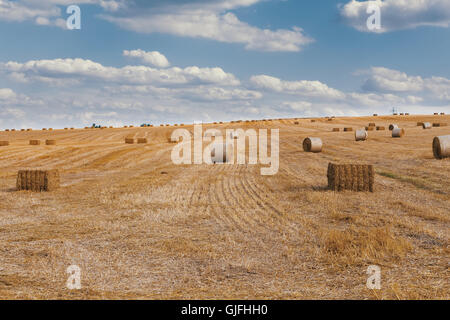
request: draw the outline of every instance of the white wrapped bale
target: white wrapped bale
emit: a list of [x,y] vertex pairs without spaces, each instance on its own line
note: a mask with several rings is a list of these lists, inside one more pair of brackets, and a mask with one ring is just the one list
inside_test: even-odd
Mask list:
[[303,148],[305,152],[307,152],[320,153],[322,150],[323,144],[321,139],[319,138],[312,137],[308,137],[304,139],[303,144]]
[[432,128],[432,124],[428,122],[426,122],[422,123],[423,130],[424,129],[430,129]]
[[366,130],[362,129],[360,130],[356,130],[355,133],[355,140],[358,141],[364,141],[368,139],[368,132]]
[[389,130],[392,131],[396,128],[398,128],[398,125],[396,124],[390,124],[389,126]]
[[434,138],[433,141],[433,152],[436,159],[440,159],[449,158],[450,156],[450,135],[446,135],[448,136],[439,136]]
[[404,136],[405,132],[405,130],[401,128],[394,128],[392,131],[392,137],[395,138],[400,138]]

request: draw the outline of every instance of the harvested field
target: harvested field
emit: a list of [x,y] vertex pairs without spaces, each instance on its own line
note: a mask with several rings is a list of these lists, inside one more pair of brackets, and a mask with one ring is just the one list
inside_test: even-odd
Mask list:
[[[117,128],[113,130],[63,130],[23,132],[0,132],[0,140],[10,141],[10,145],[0,148],[0,230],[0,296],[5,299],[99,299],[356,299],[450,299],[448,259],[449,255],[450,159],[435,160],[432,146],[434,137],[450,135],[449,127],[436,127],[429,131],[417,126],[417,122],[450,122],[450,116],[419,116],[399,117],[378,115],[378,117],[336,118],[333,122],[301,120],[301,125],[280,121],[216,125],[220,129],[244,127],[280,129],[280,167],[275,176],[261,176],[260,165],[175,165],[170,160],[173,144],[166,143],[174,127],[136,128]],[[374,165],[374,192],[331,191],[328,186],[327,172],[329,162],[339,164],[358,163]],[[60,169],[60,189],[49,192],[16,191],[17,171],[29,169]],[[372,131],[366,143],[356,143],[353,134],[332,132],[333,127],[363,128],[374,120],[381,127],[394,122],[408,131],[402,139],[392,139],[390,131]],[[66,288],[67,266],[77,264],[82,270],[82,289],[70,291]],[[367,269],[371,265],[381,266],[382,288],[377,291],[366,289]],[[301,138],[320,137],[325,145],[321,154],[302,152]],[[126,136],[147,137],[147,145],[125,145]],[[28,145],[30,140],[58,140],[57,145],[36,147]]]

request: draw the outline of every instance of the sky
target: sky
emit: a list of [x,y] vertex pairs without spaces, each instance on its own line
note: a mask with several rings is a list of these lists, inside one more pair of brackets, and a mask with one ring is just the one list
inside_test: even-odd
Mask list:
[[[83,127],[93,123],[110,126],[170,123],[184,123],[294,117],[370,115],[374,113],[389,114],[394,108],[399,112],[422,114],[450,111],[450,0],[382,0],[372,1],[340,0],[39,0],[0,0],[0,128]],[[66,9],[73,4],[80,8],[80,29],[68,29],[67,22],[74,12]]]

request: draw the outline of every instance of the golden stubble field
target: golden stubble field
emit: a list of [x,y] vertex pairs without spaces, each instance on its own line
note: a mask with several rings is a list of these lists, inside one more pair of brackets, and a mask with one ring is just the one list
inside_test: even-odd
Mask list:
[[[417,121],[450,122],[450,116],[382,116],[359,118],[337,118],[331,122],[319,118],[315,124],[306,119],[281,121],[207,125],[203,128],[280,128],[280,169],[276,176],[260,176],[260,165],[173,165],[169,157],[173,145],[166,140],[175,127],[0,132],[0,140],[10,140],[10,146],[0,147],[0,298],[11,299],[327,299],[450,299],[449,244],[450,160],[434,160],[431,147],[433,137],[450,134],[450,127],[423,129],[415,125]],[[330,161],[371,163],[376,169],[375,193],[332,192],[327,190],[327,166]],[[29,168],[58,168],[61,174],[61,188],[51,193],[15,192],[16,171]],[[354,142],[354,132],[330,132],[333,127],[364,127],[371,121],[385,127],[394,122],[407,130],[402,139],[392,139],[389,131],[370,131],[368,142]],[[66,289],[67,267],[74,264],[81,268],[82,290]],[[381,290],[366,289],[368,265],[379,265],[382,273]],[[303,153],[302,142],[306,136],[322,137],[324,149],[321,154]],[[56,139],[57,146],[29,146],[29,139]],[[149,138],[147,145],[125,145],[124,138],[129,136]]]

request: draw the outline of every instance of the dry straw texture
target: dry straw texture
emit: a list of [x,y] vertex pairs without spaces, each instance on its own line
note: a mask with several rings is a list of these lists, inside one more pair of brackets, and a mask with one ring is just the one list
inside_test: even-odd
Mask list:
[[307,152],[320,153],[322,150],[323,144],[321,139],[319,138],[312,137],[308,137],[304,139],[303,144],[303,148],[305,152]]
[[9,141],[0,141],[0,146],[8,146],[9,145]]
[[392,137],[395,138],[400,138],[404,136],[405,132],[406,131],[402,128],[394,128],[392,131]]
[[41,141],[39,140],[30,140],[29,143],[31,145],[40,145],[41,143]]
[[47,145],[56,145],[56,140],[46,140],[45,143]]
[[27,190],[39,192],[40,191],[52,191],[58,189],[60,185],[59,171],[55,169],[51,170],[21,170],[18,172],[16,184],[17,190]]
[[442,159],[450,157],[450,135],[446,135],[448,136],[439,136],[434,138],[433,141],[433,153],[435,158],[438,159]]
[[329,163],[327,175],[328,179],[328,185],[329,189],[336,191],[350,190],[353,191],[367,191],[374,192],[374,169],[372,165],[348,164],[339,164]]

